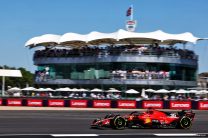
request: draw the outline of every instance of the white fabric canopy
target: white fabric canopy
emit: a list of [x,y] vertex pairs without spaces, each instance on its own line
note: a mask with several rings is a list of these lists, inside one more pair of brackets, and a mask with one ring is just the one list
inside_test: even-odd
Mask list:
[[145,92],[155,92],[155,90],[151,89],[146,89]]
[[54,91],[70,91],[72,90],[68,87],[64,87],[66,88],[59,88]]
[[190,90],[189,93],[199,93],[199,91],[197,90]]
[[92,92],[103,92],[103,90],[96,88],[95,88],[90,91]]
[[160,30],[159,30],[152,32],[143,33],[131,32],[120,29],[118,31],[111,33],[104,33],[93,31],[88,34],[68,33],[61,35],[63,36],[51,34],[47,34],[29,39],[25,44],[25,46],[33,47],[43,45],[51,45],[49,46],[56,44],[64,45],[77,46],[84,46],[88,44],[95,45],[100,45],[104,43],[110,44],[113,43],[120,44],[129,43],[129,41],[132,43],[137,44],[141,44],[141,43],[145,44],[149,44],[155,42],[157,42],[161,44],[171,44],[187,42],[196,43],[197,41],[203,39],[194,36],[189,32],[178,34],[172,34],[166,33]]
[[81,92],[85,92],[89,91],[89,90],[82,88],[78,90]]
[[10,92],[21,91],[21,89],[17,87],[14,87],[7,90],[8,91]]
[[62,35],[59,40],[59,43],[63,44],[67,43],[69,45],[74,46],[78,45],[77,46],[81,45],[79,46],[84,45],[86,45],[87,36],[85,35],[74,33],[67,33],[63,35]]
[[42,92],[55,91],[53,89],[49,88],[38,88],[40,89],[36,89],[33,91]]
[[27,41],[25,45],[32,46],[43,45],[58,44],[61,36],[60,35],[50,34],[46,34],[44,35],[35,37]]
[[170,93],[168,90],[164,89],[160,89],[156,91],[154,92],[156,93]]
[[131,94],[138,94],[139,92],[133,89],[130,89],[128,90],[124,93]]
[[39,92],[44,92],[49,91],[47,89],[43,88],[40,88],[33,90]]
[[181,94],[189,93],[189,91],[182,89],[180,89],[175,92]]
[[114,88],[111,88],[105,92],[122,92]]
[[37,88],[31,87],[27,87],[20,90],[27,91],[32,91],[36,89]]
[[61,36],[59,35],[50,34],[46,34],[41,36],[40,36],[35,43],[35,45],[39,45],[47,43],[54,43],[58,44],[59,42],[59,40]]
[[32,46],[30,47],[34,46],[37,41],[39,41],[39,37],[41,36],[36,36],[38,37],[34,37],[28,40],[25,44],[25,46]]
[[200,90],[199,93],[202,94],[208,94],[208,91],[206,90]]
[[175,93],[176,93],[177,90],[170,90],[170,92]]
[[47,91],[55,91],[51,88],[46,88]]
[[75,88],[74,88],[69,91],[75,92],[79,92],[79,89]]

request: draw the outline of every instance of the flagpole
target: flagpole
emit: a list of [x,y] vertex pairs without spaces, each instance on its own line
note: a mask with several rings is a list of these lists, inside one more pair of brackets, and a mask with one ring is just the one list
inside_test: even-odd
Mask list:
[[131,13],[130,20],[133,21],[133,5],[131,5]]

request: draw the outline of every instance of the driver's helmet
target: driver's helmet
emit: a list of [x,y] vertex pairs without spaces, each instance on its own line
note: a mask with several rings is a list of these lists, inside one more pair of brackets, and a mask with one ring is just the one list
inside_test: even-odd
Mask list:
[[103,118],[107,119],[105,118],[110,118],[116,116],[114,114],[110,113],[111,114],[108,114]]

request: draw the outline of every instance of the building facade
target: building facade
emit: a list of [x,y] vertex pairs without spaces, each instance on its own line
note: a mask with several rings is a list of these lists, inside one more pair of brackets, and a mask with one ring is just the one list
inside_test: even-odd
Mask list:
[[[35,81],[36,85],[43,87],[48,87],[57,88],[61,87],[80,88],[99,88],[103,89],[116,88],[123,91],[133,88],[138,90],[151,88],[154,89],[160,89],[164,88],[169,90],[182,88],[197,87],[197,82],[198,56],[192,51],[184,48],[180,49],[176,47],[177,43],[185,43],[190,41],[173,38],[169,38],[162,41],[157,38],[152,38],[156,36],[154,35],[150,38],[144,38],[139,35],[133,37],[128,35],[129,37],[115,40],[106,36],[107,34],[101,38],[96,38],[97,36],[91,41],[79,40],[69,40],[61,41],[65,35],[61,36],[56,43],[54,41],[40,42],[36,45],[32,44],[25,44],[30,47],[41,46],[45,46],[45,50],[39,50],[35,51],[33,59],[34,63],[37,67]],[[89,39],[90,32],[87,38]]]

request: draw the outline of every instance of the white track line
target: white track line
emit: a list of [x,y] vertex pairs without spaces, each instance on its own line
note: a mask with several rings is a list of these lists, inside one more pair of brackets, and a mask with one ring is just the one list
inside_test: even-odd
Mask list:
[[96,136],[100,136],[97,134],[51,134],[51,136],[56,137],[87,137]]
[[117,134],[0,134],[0,137],[17,136],[41,136],[46,135],[54,137],[91,137],[96,136],[94,137],[99,136],[129,136],[129,137],[134,135],[135,136],[143,136],[141,137],[147,136],[151,136],[149,137],[153,136],[166,137],[180,137],[195,136],[204,137],[208,137],[208,133],[155,133],[157,134],[153,133],[121,133]]
[[178,133],[179,134],[175,133],[176,134],[173,133],[169,133],[171,134],[165,133],[166,134],[162,133],[164,134],[155,134],[153,135],[160,136],[165,136],[165,137],[169,136],[173,137],[171,136],[177,136],[175,137],[180,136],[198,136],[198,134],[194,133],[180,133],[182,134]]

